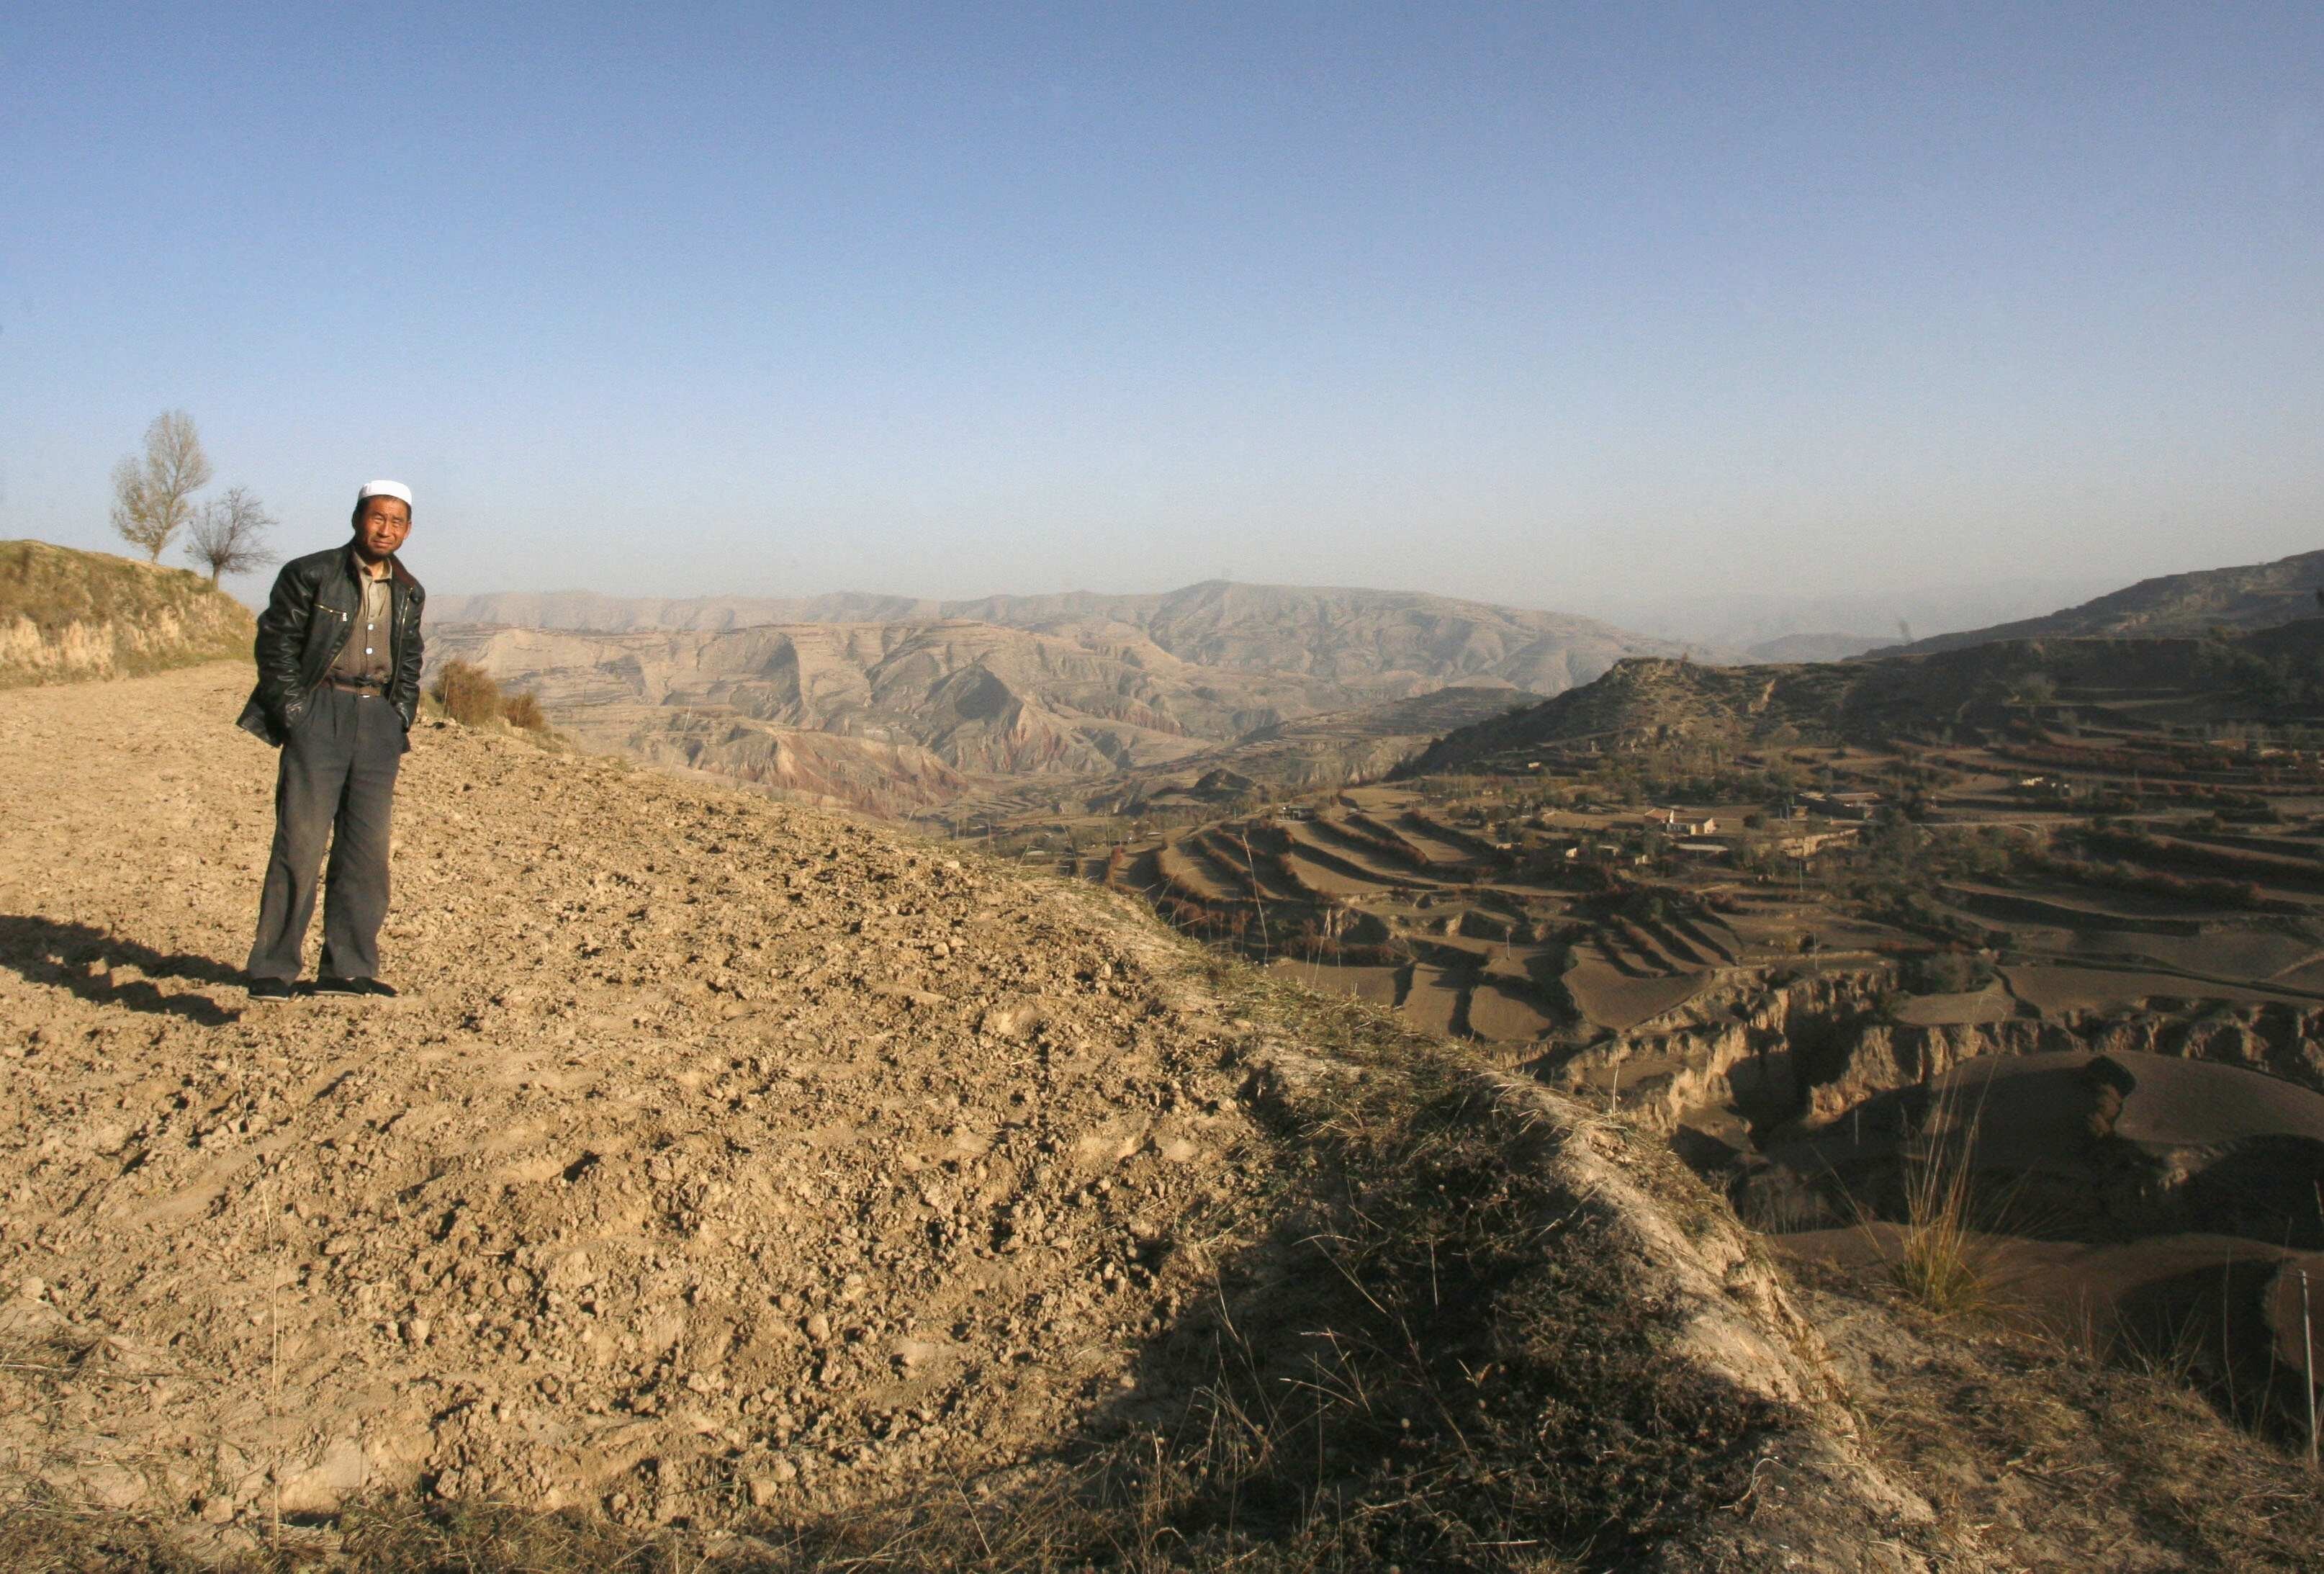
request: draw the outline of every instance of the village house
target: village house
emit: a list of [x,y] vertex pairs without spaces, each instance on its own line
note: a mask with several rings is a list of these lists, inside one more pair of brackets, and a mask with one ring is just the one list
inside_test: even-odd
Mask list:
[[1719,823],[1715,817],[1691,815],[1676,809],[1661,809],[1649,811],[1646,817],[1648,824],[1674,837],[1699,838],[1717,834]]

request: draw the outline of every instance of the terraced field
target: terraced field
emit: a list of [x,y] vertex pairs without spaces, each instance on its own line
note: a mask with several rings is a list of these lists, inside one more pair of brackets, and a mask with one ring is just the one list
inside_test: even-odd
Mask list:
[[[2290,1008],[2324,1001],[2324,755],[2216,721],[2249,698],[2175,645],[2128,642],[2092,650],[2024,654],[2055,671],[2052,686],[1987,674],[1983,657],[1888,671],[1866,687],[1849,668],[1782,669],[1775,688],[1676,663],[1633,663],[1564,699],[1480,722],[1409,768],[1460,770],[1307,794],[1279,811],[1228,813],[1166,835],[1107,876],[1155,895],[1184,928],[1280,962],[1317,988],[1394,1004],[1421,1027],[1536,1051],[1545,1064],[1718,1016],[1723,1002],[1802,978],[1881,994],[1886,1018],[1907,1027],[1976,1028],[2016,1019],[2082,1025],[2154,1005]],[[1641,791],[1631,758],[1660,755],[1692,776],[1674,798]],[[2324,635],[2271,634],[2287,659],[2324,658]],[[1812,746],[1756,744],[1754,729],[1779,725],[1818,736]]]
[[1406,792],[1367,787],[1329,796],[1306,817],[1240,817],[1192,828],[1122,860],[1092,860],[1093,871],[1146,893],[1174,920],[1210,938],[1229,940],[1309,987],[1397,1006],[1420,1028],[1519,1047],[1560,1034],[1628,1028],[1693,996],[1723,970],[1740,965],[1749,943],[1714,916],[1673,913],[1643,920],[1600,912],[1559,873],[1533,876],[1482,832],[1455,824]]
[[[2268,1343],[2295,1260],[2324,1264],[2324,622],[2280,638],[2303,700],[2259,700],[2222,676],[2241,658],[2123,641],[2098,652],[2020,653],[1997,671],[1803,669],[1777,686],[1674,663],[1636,663],[1566,699],[1493,720],[1429,752],[1409,775],[1182,829],[1115,870],[1188,870],[1157,903],[1185,930],[1262,955],[1282,978],[1395,1008],[1417,1029],[1477,1040],[1508,1065],[1655,1129],[1744,1215],[1797,1247],[1877,1268],[1879,1232],[1909,1223],[1904,1179],[1935,1162],[1932,1131],[1961,1145],[1985,1213],[2043,1221],[2031,1236],[1993,1235],[1978,1250],[2029,1264],[2028,1294],[2167,1345],[2193,1270],[2233,1384],[2210,1393],[2264,1431],[2298,1415],[2284,1351]],[[1960,1088],[1992,1109],[1948,1115],[1941,1102]],[[2049,686],[2025,675],[2040,661],[2061,675]]]

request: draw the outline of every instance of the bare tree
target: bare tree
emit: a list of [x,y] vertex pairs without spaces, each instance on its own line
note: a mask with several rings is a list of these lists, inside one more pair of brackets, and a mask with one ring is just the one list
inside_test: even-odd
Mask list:
[[191,495],[208,483],[213,473],[190,416],[182,411],[168,411],[156,417],[145,433],[143,455],[123,458],[113,472],[114,503],[111,518],[115,531],[155,562],[174,534],[192,516]]
[[268,549],[263,537],[278,522],[245,487],[233,486],[198,510],[189,531],[188,555],[198,566],[208,569],[213,586],[224,572],[243,573],[279,561],[279,555]]

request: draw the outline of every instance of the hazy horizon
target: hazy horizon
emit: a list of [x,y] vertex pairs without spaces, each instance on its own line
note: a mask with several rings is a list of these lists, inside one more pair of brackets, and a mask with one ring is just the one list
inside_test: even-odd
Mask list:
[[417,489],[413,565],[443,594],[574,586],[643,595],[1139,593],[1203,581],[1377,587],[1571,612],[1752,597],[1870,609],[1985,581],[2098,588],[2324,545],[2324,12],[2308,5],[1731,13],[1186,6],[1083,13],[816,7],[566,15],[424,6],[356,21],[292,8],[19,6],[0,21],[7,227],[0,271],[0,532],[108,550],[106,474],[164,407],[194,414],[224,486],[249,485],[280,514],[286,554],[333,540],[357,481],[395,475]]
[[[1594,619],[1629,634],[1681,641],[1730,653],[1791,634],[1865,634],[1883,643],[1958,632],[2052,613],[2121,588],[2111,581],[2028,580],[1929,585],[1894,596],[1807,597],[1747,595],[1683,597],[1656,600],[1634,598],[1558,606],[1473,597],[1454,598],[1514,611],[1539,611]],[[1213,579],[1148,589],[1113,590],[1084,586],[1061,591],[920,597],[846,588],[775,597],[713,590],[681,596],[628,595],[578,586],[437,593],[439,617],[458,618],[465,600],[518,597],[550,602],[568,598],[678,603],[805,603],[855,597],[919,601],[962,606],[995,599],[1162,597],[1222,584],[1242,589],[1387,595],[1429,594],[1398,587],[1272,584]],[[263,598],[254,581],[244,597],[254,603]]]

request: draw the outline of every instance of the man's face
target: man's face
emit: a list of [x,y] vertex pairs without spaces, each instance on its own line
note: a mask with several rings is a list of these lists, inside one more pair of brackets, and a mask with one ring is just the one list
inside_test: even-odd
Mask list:
[[367,560],[377,561],[397,551],[409,534],[410,521],[409,505],[399,499],[382,496],[364,500],[355,519],[355,534],[358,551]]

